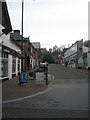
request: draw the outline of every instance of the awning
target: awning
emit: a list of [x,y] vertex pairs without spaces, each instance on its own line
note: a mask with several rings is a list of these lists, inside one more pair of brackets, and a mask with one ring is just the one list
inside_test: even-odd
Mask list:
[[2,52],[5,52],[12,55],[16,57],[19,57],[20,55],[20,53],[19,53],[13,49],[10,48],[4,45],[2,45]]

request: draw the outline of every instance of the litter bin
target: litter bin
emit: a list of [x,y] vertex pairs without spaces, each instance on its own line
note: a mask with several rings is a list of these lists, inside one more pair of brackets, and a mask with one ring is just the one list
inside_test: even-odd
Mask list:
[[27,83],[27,72],[22,72],[21,75],[21,81],[20,79],[21,83]]

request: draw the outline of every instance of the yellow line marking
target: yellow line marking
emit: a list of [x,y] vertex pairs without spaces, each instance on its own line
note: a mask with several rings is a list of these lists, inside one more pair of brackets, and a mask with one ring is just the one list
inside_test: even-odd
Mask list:
[[55,79],[54,75],[52,75],[48,74],[48,80],[54,80]]
[[52,80],[56,79],[55,78],[53,74],[52,76]]

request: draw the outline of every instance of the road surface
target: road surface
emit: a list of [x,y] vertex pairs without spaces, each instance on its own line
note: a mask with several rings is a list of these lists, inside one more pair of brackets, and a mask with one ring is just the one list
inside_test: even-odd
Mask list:
[[3,118],[87,118],[88,116],[88,77],[84,74],[77,72],[73,69],[71,68],[67,68],[64,66],[55,64],[51,64],[50,66],[49,64],[49,72],[47,72],[51,75],[54,75],[55,79],[50,81],[49,82],[48,88],[44,93],[31,98],[25,99],[22,100],[9,103],[4,103],[3,106],[3,110],[2,108],[3,113],[2,114]]

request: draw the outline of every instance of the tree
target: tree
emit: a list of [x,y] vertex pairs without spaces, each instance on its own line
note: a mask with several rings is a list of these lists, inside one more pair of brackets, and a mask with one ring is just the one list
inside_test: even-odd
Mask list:
[[45,62],[47,61],[49,63],[53,63],[54,61],[52,56],[49,52],[45,54],[44,53],[42,61]]
[[49,48],[49,52],[52,53],[52,48]]
[[84,46],[86,47],[90,47],[90,40],[88,40],[84,42]]
[[58,46],[56,45],[54,46],[53,47],[53,52],[57,51],[58,50]]

